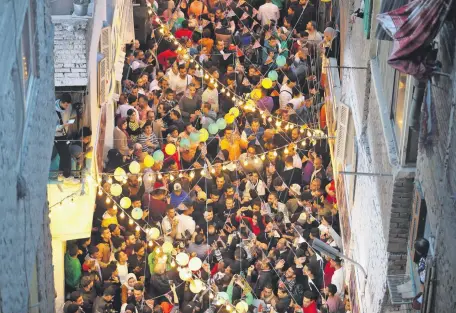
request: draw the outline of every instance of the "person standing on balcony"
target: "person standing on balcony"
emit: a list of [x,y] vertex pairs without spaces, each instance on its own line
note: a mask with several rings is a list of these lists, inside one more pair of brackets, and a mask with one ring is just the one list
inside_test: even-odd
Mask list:
[[55,147],[60,158],[59,167],[60,172],[58,176],[58,180],[72,183],[79,182],[74,180],[71,176],[71,156],[69,148],[68,137],[68,129],[70,125],[75,121],[71,119],[72,105],[71,107],[72,100],[71,95],[65,92],[55,103],[55,109],[57,116],[57,122],[54,141]]

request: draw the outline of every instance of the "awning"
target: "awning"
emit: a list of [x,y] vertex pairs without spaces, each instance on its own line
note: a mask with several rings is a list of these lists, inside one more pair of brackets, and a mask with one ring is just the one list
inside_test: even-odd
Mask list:
[[404,6],[389,12],[377,15],[378,21],[393,40],[393,49],[388,61],[391,66],[396,69],[407,74],[415,76],[418,79],[423,79],[429,77],[434,69],[433,61],[429,63],[427,57],[432,50],[430,46],[432,42],[438,33],[453,3],[453,0],[416,0]]

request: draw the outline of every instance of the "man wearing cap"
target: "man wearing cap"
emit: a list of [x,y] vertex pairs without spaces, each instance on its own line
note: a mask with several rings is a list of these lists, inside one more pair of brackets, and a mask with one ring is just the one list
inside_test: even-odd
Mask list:
[[299,206],[299,202],[297,198],[301,196],[301,187],[297,184],[292,184],[289,189],[289,198],[287,202],[286,201],[286,206],[289,216],[291,216],[295,213]]
[[184,201],[183,205],[185,209],[182,214],[177,216],[179,222],[177,228],[177,230],[176,239],[180,240],[184,240],[186,238],[188,234],[193,235],[193,232],[194,234],[196,228],[196,224],[191,215],[192,215],[193,211],[194,211],[193,204],[191,201]]
[[188,198],[188,194],[184,191],[183,192],[182,187],[180,183],[175,183],[173,187],[173,191],[171,194],[170,203],[174,208],[178,208],[180,211],[180,206],[183,201]]

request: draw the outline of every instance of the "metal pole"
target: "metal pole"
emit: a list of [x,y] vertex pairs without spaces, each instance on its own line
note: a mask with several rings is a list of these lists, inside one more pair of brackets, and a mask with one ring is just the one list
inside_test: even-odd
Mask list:
[[364,176],[375,176],[386,177],[390,177],[394,176],[392,174],[382,173],[375,173],[357,172],[343,171],[339,171],[338,173],[347,175]]

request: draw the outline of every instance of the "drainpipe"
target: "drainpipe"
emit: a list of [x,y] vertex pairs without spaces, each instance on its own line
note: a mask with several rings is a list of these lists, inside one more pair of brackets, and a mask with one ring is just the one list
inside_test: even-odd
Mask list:
[[414,79],[414,83],[412,99],[410,123],[412,131],[413,130],[419,132],[420,127],[420,123],[421,109],[424,97],[425,91],[426,82],[424,81],[420,81],[416,79]]

